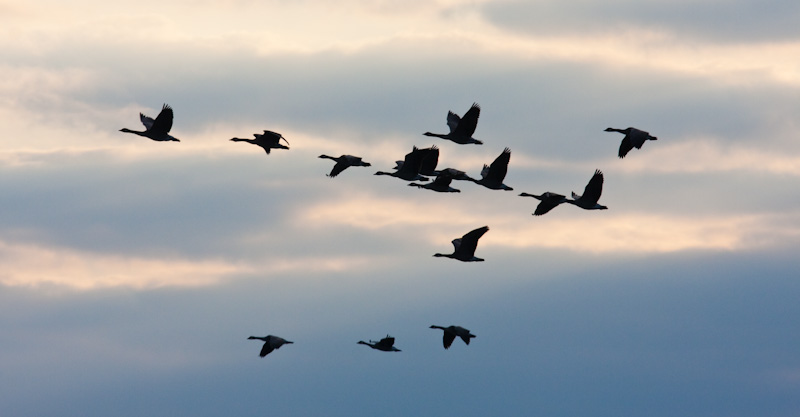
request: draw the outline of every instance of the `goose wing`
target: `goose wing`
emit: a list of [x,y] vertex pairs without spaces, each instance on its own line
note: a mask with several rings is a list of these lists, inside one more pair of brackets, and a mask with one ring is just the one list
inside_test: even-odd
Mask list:
[[601,196],[604,179],[603,174],[600,170],[596,170],[593,176],[585,187],[583,195],[579,198],[581,198],[592,204],[596,204],[600,197]]
[[264,358],[267,354],[271,353],[274,349],[272,346],[270,342],[265,342],[261,350],[259,356]]
[[279,133],[267,130],[264,130],[263,136],[268,139],[271,143],[278,144],[281,139],[282,139],[288,144],[286,145],[290,145],[288,141]]
[[474,102],[470,109],[463,116],[452,133],[458,136],[469,138],[473,135],[476,129],[480,112],[480,106]]
[[343,171],[351,165],[344,160],[345,159],[339,159],[341,160],[337,160],[337,162],[328,176],[332,178],[336,177],[338,175]]
[[421,161],[420,172],[426,174],[431,175],[435,170],[438,164],[439,154],[439,148],[434,145],[430,148],[419,150],[424,153]]
[[548,212],[562,203],[566,201],[566,197],[562,195],[554,193],[549,192],[545,192],[541,197],[541,202],[537,206],[535,210],[534,215],[539,216],[544,214]]
[[460,240],[460,244],[457,245],[453,242],[456,247],[455,253],[467,259],[473,257],[479,240],[489,229],[488,225],[466,233]]
[[374,345],[381,347],[380,348],[390,349],[394,344],[396,338],[388,336],[384,338],[383,338],[378,342]]
[[452,332],[446,331],[444,331],[443,338],[443,345],[445,349],[449,349],[456,337],[456,334]]
[[510,155],[511,151],[509,148],[505,148],[503,152],[495,159],[489,167],[484,178],[488,181],[502,183],[507,173],[508,166],[510,159]]
[[630,138],[630,135],[626,135],[622,140],[620,145],[618,154],[619,158],[624,158],[630,150],[632,150],[634,146]]
[[153,126],[154,120],[153,118],[147,116],[142,113],[140,113],[140,119],[141,123],[145,126],[146,130],[149,130]]
[[433,188],[440,188],[447,189],[450,185],[452,181],[452,176],[446,173],[440,173],[430,185]]
[[[164,104],[160,113],[155,119],[152,124],[148,129],[149,130],[155,133],[158,133],[166,135],[171,129],[173,122],[173,112],[172,108],[168,104]],[[141,121],[144,123],[144,120]]]
[[414,175],[419,174],[422,164],[422,162],[426,154],[425,150],[420,150],[415,146],[410,153],[406,154],[402,165],[399,170],[400,171],[406,172]]
[[451,111],[448,111],[447,120],[447,124],[450,130],[451,135],[455,130],[459,123],[461,119],[459,116]]

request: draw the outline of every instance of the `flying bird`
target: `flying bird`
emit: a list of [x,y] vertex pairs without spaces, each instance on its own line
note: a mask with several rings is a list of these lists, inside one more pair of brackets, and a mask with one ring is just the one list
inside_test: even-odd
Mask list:
[[274,350],[279,348],[285,344],[292,344],[292,341],[288,341],[278,336],[269,335],[265,337],[260,337],[252,336],[248,337],[248,340],[261,340],[265,342],[259,354],[260,357],[264,357],[270,353]]
[[143,131],[137,131],[125,128],[120,129],[121,132],[131,133],[151,139],[155,141],[175,141],[179,142],[179,139],[169,135],[173,122],[173,110],[169,105],[164,104],[161,111],[155,119],[151,118],[140,113],[140,120],[147,130]]
[[389,352],[399,352],[402,351],[393,346],[395,341],[395,338],[388,335],[377,342],[371,340],[368,342],[360,341],[356,344],[363,344],[377,350]]
[[481,262],[485,260],[474,256],[475,251],[478,243],[479,238],[485,234],[489,229],[488,225],[471,231],[467,233],[460,238],[455,239],[451,242],[454,246],[454,253],[450,254],[445,254],[437,253],[432,256],[436,257],[446,257],[456,259],[465,262]]
[[563,195],[558,194],[550,192],[546,192],[540,195],[531,194],[523,192],[519,196],[528,197],[532,197],[541,201],[537,206],[533,215],[538,216],[542,215],[548,212],[559,205],[563,203],[567,202],[567,198]]
[[428,132],[423,133],[426,136],[431,136],[440,138],[450,140],[458,144],[474,144],[481,145],[483,142],[472,137],[476,129],[480,112],[480,106],[474,102],[470,109],[461,118],[456,114],[451,111],[448,112],[447,119],[447,124],[450,130],[449,134],[439,134]]
[[368,167],[372,164],[363,161],[361,157],[358,157],[350,155],[342,155],[337,158],[323,154],[319,156],[319,158],[335,160],[336,162],[330,174],[326,174],[331,178],[334,178],[344,170],[349,167],[354,166],[359,166]]
[[408,184],[410,186],[415,186],[419,188],[423,188],[431,190],[438,192],[443,192],[460,193],[460,190],[454,188],[450,186],[450,184],[453,178],[449,173],[443,172],[438,175],[435,180],[429,183],[423,184],[418,184],[413,182]]
[[509,191],[514,189],[502,183],[507,173],[511,150],[509,148],[505,148],[503,152],[489,165],[484,164],[481,174],[482,178],[479,180],[472,179],[472,181],[490,189],[497,190],[505,190]]
[[598,204],[598,201],[601,195],[604,178],[603,174],[600,170],[596,170],[593,176],[588,183],[585,188],[583,195],[579,196],[574,192],[572,192],[572,196],[573,200],[567,200],[566,202],[588,210],[604,210],[608,207]]
[[435,329],[440,329],[444,331],[443,336],[443,343],[444,349],[449,349],[456,337],[460,337],[464,342],[465,344],[469,345],[470,339],[476,337],[476,336],[470,333],[470,331],[460,326],[453,325],[446,327],[435,325],[431,325],[430,328]]
[[247,142],[262,147],[269,155],[271,149],[289,149],[289,147],[280,143],[281,139],[285,141],[288,146],[289,142],[281,134],[268,130],[264,130],[262,134],[255,133],[254,135],[255,139],[232,138],[230,141],[239,142]]
[[374,175],[388,175],[408,181],[429,181],[427,177],[420,175],[420,171],[423,159],[427,156],[427,150],[421,150],[414,146],[411,153],[406,154],[402,164],[398,163],[399,168],[392,172],[377,171]]
[[631,127],[624,129],[618,129],[609,127],[604,130],[607,132],[617,132],[625,134],[620,146],[618,154],[619,158],[624,158],[631,149],[635,148],[640,149],[647,140],[657,140],[657,137],[652,136],[647,132]]

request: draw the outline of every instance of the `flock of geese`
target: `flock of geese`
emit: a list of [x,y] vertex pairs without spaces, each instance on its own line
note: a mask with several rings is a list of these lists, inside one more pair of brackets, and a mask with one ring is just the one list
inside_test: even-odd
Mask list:
[[[437,170],[439,149],[436,145],[421,150],[415,146],[391,172],[377,171],[375,175],[391,176],[410,182],[408,185],[437,192],[461,192],[451,186],[453,180],[470,181],[490,189],[510,191],[514,189],[503,182],[507,173],[511,150],[507,148],[489,165],[484,164],[480,179],[474,179],[462,171],[452,168]],[[538,195],[522,192],[519,196],[535,198],[540,201],[532,215],[542,216],[565,202],[587,210],[604,210],[608,208],[598,203],[601,196],[604,178],[601,170],[596,170],[586,186],[582,195],[571,192],[571,199],[563,195],[548,191]],[[447,116],[448,134],[426,132],[422,135],[445,139],[460,145],[482,145],[483,141],[473,138],[481,111],[480,106],[475,102],[461,118],[450,110]],[[140,131],[123,128],[121,132],[136,134],[157,141],[180,141],[169,134],[173,124],[174,113],[170,105],[164,104],[158,116],[154,119],[140,113],[140,120],[146,130]],[[433,257],[446,257],[465,262],[480,262],[485,260],[474,256],[479,240],[489,229],[488,225],[473,230],[452,241],[455,250],[449,254],[435,253]],[[647,132],[631,127],[619,129],[609,127],[604,131],[624,134],[618,153],[618,158],[623,158],[634,148],[639,149],[649,140],[658,140]],[[254,133],[254,139],[232,138],[232,142],[246,142],[262,147],[268,155],[272,149],[289,149],[289,142],[280,133],[264,130],[262,134]],[[336,162],[327,177],[334,178],[350,167],[371,167],[370,163],[357,156],[345,155],[334,157],[322,154],[319,158],[332,160]],[[430,328],[443,330],[443,347],[448,350],[455,339],[460,337],[467,346],[475,335],[465,328],[453,325],[446,327],[431,324]],[[274,335],[268,335],[263,337],[249,336],[248,340],[260,340],[264,343],[258,356],[263,357],[282,346],[293,342]],[[380,340],[367,342],[363,341],[356,342],[377,350],[388,352],[401,352],[394,346],[395,338],[388,335]],[[428,177],[435,177],[432,182]]]

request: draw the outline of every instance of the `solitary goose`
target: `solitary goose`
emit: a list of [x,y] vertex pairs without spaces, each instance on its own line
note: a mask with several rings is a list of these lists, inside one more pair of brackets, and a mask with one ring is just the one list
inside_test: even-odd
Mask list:
[[458,193],[461,191],[450,186],[450,184],[453,178],[449,173],[443,172],[438,175],[435,180],[429,183],[425,184],[410,183],[409,186],[415,186],[419,188],[423,188],[431,190],[438,192],[447,192]]
[[465,262],[481,262],[485,260],[474,256],[475,251],[478,243],[479,238],[489,230],[489,226],[485,226],[471,231],[467,233],[460,238],[455,239],[451,242],[454,246],[454,253],[450,254],[445,254],[437,253],[432,256],[436,257],[446,257],[456,259]]
[[371,340],[368,342],[360,341],[356,344],[363,344],[368,346],[374,349],[389,352],[399,352],[402,351],[394,347],[395,338],[388,335],[377,342]]
[[576,193],[572,192],[572,196],[573,200],[566,200],[566,202],[588,210],[604,210],[608,207],[598,204],[598,201],[601,195],[604,178],[603,174],[600,170],[596,170],[593,176],[586,186],[582,196],[577,195]]
[[259,356],[264,357],[270,353],[274,350],[279,348],[285,344],[292,344],[292,341],[288,341],[278,336],[269,335],[265,337],[260,337],[252,336],[248,337],[248,340],[261,340],[265,342],[260,352]]
[[657,140],[657,137],[652,136],[647,132],[631,127],[624,129],[618,129],[609,127],[604,130],[607,132],[617,132],[625,134],[625,136],[621,142],[618,154],[619,158],[624,158],[631,149],[635,148],[640,149],[647,140]]
[[509,191],[514,189],[502,183],[507,173],[511,150],[509,148],[505,148],[503,152],[489,165],[484,164],[483,168],[481,172],[482,179],[478,180],[471,180],[474,182],[490,189],[497,190],[505,190]]
[[374,174],[377,175],[386,175],[396,177],[408,181],[427,181],[429,179],[419,174],[420,172],[422,161],[427,154],[426,150],[421,150],[414,146],[412,152],[406,154],[402,164],[398,164],[399,168],[393,172],[387,172],[379,171]]
[[474,102],[470,109],[465,113],[463,119],[451,111],[448,112],[447,121],[450,131],[448,134],[439,134],[428,132],[423,133],[426,136],[431,136],[449,140],[459,144],[474,144],[481,145],[483,142],[472,137],[476,129],[480,112],[480,106]]
[[523,192],[519,196],[524,196],[531,197],[535,198],[541,201],[537,206],[533,215],[538,216],[542,215],[548,212],[559,205],[563,203],[567,202],[567,198],[563,195],[558,194],[550,192],[546,192],[540,195],[536,195]]
[[289,145],[289,142],[281,134],[268,130],[264,130],[262,134],[255,133],[254,135],[255,139],[232,138],[231,141],[238,142],[247,142],[262,147],[268,155],[271,149],[289,149],[289,147],[278,142],[282,139]]
[[446,327],[439,326],[435,325],[431,325],[430,328],[435,329],[440,329],[444,331],[443,336],[443,345],[445,349],[449,349],[456,337],[460,337],[464,342],[465,344],[469,345],[470,339],[476,337],[476,336],[470,333],[470,331],[462,327],[453,325]]
[[136,131],[125,128],[120,129],[121,132],[132,133],[141,136],[149,138],[155,141],[178,141],[180,140],[168,134],[172,127],[174,114],[172,108],[164,103],[162,109],[156,118],[153,119],[140,113],[140,120],[147,130],[143,131]]
[[[439,171],[435,171],[438,164],[439,154],[439,148],[434,145],[429,148],[419,149],[415,147],[413,148],[422,154],[421,159],[420,171],[419,174],[427,176],[435,176],[439,174]],[[404,161],[396,161],[396,165],[395,169],[401,169],[404,164]]]
[[335,160],[336,162],[330,174],[326,174],[331,178],[334,178],[344,170],[351,166],[359,166],[368,167],[372,165],[367,162],[362,161],[362,158],[350,155],[342,155],[336,158],[324,154],[319,156],[319,158]]

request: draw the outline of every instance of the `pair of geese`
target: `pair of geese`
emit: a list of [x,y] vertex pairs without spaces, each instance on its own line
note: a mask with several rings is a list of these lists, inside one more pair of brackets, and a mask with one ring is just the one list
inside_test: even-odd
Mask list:
[[[443,330],[443,345],[445,349],[449,349],[456,337],[460,337],[469,346],[470,339],[476,337],[468,330],[460,326],[453,325],[446,327],[431,325],[430,328]],[[292,344],[293,342],[277,336],[272,335],[268,335],[264,337],[252,336],[248,337],[248,340],[260,340],[265,341],[259,354],[260,357],[264,357],[268,354],[286,344]],[[377,350],[391,352],[398,352],[402,351],[394,346],[395,338],[388,335],[378,341],[369,340],[370,342],[360,341],[356,344],[363,344]]]

